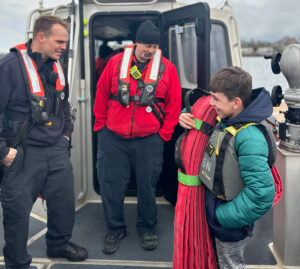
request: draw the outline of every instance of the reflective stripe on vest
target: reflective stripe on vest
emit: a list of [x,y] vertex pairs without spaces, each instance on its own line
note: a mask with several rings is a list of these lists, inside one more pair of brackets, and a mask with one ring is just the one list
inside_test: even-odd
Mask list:
[[152,59],[149,64],[149,67],[147,71],[146,77],[144,81],[146,83],[154,83],[158,78],[159,70],[161,59],[161,50],[159,49],[157,49],[155,53],[153,58]]
[[134,49],[134,45],[130,45],[130,46],[125,47],[123,57],[121,62],[120,75],[120,80],[126,83],[129,83],[130,81],[130,76],[129,72],[132,60],[132,57]]
[[[39,76],[36,64],[32,58],[28,55],[26,44],[24,43],[25,44],[18,45],[14,47],[14,48],[18,50],[20,54],[24,64],[27,74],[30,86],[30,90],[32,94],[34,94],[40,97],[44,97],[45,96],[43,86],[41,82],[40,76]],[[53,71],[57,73],[58,77],[56,83],[56,90],[63,90],[65,86],[65,79],[62,67],[59,61],[55,61],[54,63],[53,61]]]
[[55,61],[53,64],[53,71],[57,73],[58,73],[58,78],[56,82],[56,90],[63,90],[65,86],[65,79],[63,70],[61,65],[59,61]]
[[[120,73],[119,77],[122,82],[126,83],[130,83],[130,71],[133,55],[133,53],[135,45],[133,44],[134,45],[127,46],[125,47],[123,56],[120,67]],[[161,56],[162,54],[160,49],[157,49],[155,53],[153,58],[150,60],[149,65],[144,82],[145,83],[153,83],[157,81],[159,72],[159,69],[161,61]]]

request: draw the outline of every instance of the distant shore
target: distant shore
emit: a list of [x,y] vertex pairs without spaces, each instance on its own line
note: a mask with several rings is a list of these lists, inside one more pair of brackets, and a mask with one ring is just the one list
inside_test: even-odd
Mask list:
[[[296,38],[292,37],[285,37],[275,42],[255,41],[256,40],[245,41],[241,41],[242,52],[242,56],[244,57],[253,56],[260,56],[271,55],[276,52],[278,52],[282,53],[284,50],[284,48],[290,44],[299,44],[300,42],[300,37],[298,41]],[[0,58],[6,54],[4,53],[0,53]]]
[[283,52],[285,47],[291,44],[299,44],[300,42],[300,41],[293,37],[283,37],[283,38],[275,42],[256,41],[252,40],[248,41],[241,41],[242,53],[243,57],[252,56],[260,56],[271,55],[276,52],[280,52],[281,53]]

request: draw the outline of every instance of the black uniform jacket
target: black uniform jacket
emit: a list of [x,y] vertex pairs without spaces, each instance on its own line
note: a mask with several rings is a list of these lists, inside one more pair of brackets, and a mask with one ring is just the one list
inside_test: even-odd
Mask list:
[[[18,117],[13,118],[9,115],[24,113],[30,115],[31,113],[31,106],[28,92],[21,69],[21,65],[19,57],[16,52],[11,52],[0,58],[0,160],[8,154],[11,143],[19,131],[22,123]],[[73,126],[70,119],[70,106],[68,100],[69,91],[67,85],[65,89],[65,98],[62,103],[61,110],[57,117],[53,114],[55,102],[55,85],[50,84],[48,81],[49,74],[52,70],[53,60],[49,59],[43,63],[41,53],[33,53],[30,48],[31,40],[27,44],[29,56],[35,61],[43,86],[47,100],[46,103],[51,125],[39,124],[35,124],[28,134],[27,145],[36,146],[48,146],[57,143],[63,135],[70,137],[73,130]]]

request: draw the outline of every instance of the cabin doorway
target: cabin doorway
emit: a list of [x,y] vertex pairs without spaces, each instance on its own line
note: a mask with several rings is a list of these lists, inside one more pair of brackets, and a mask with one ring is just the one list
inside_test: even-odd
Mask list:
[[[161,29],[161,42],[160,47],[163,53],[163,56],[167,58],[176,66],[182,88],[182,97],[190,89],[199,88],[206,89],[208,85],[210,74],[210,59],[209,55],[210,33],[210,27],[209,8],[207,4],[203,3],[195,4],[161,13],[156,11],[136,12],[108,13],[104,12],[94,14],[90,20],[90,49],[91,71],[91,87],[92,107],[93,109],[97,86],[98,78],[96,68],[96,61],[100,54],[98,49],[102,46],[108,46],[112,54],[120,52],[124,49],[124,46],[134,43],[137,28],[145,20],[149,19]],[[157,195],[162,195],[173,204],[176,204],[177,192],[177,167],[174,161],[174,146],[177,139],[183,131],[182,127],[177,126],[171,141],[165,143],[163,172],[161,174],[157,189]],[[99,194],[99,188],[96,169],[97,141],[97,137],[95,133],[93,136],[94,182],[94,189]],[[136,185],[133,179],[128,190],[127,195],[136,195]],[[196,93],[192,99],[196,100],[198,98]],[[94,121],[93,117],[92,126]]]

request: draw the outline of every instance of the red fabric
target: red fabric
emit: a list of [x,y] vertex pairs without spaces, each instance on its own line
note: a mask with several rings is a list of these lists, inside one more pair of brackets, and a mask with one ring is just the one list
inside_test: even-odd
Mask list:
[[[211,237],[210,238],[209,228],[206,221],[205,200],[205,193],[203,185],[190,187],[179,183],[178,188],[178,196],[175,210],[174,231],[174,242],[173,265],[173,269],[213,269],[218,268],[215,254]],[[181,159],[188,175],[198,175],[206,144],[208,140],[208,136],[194,129],[189,131],[189,133],[183,138],[181,148]],[[210,97],[206,97],[198,100],[193,107],[192,114],[197,118],[213,125],[216,123],[216,115],[215,111],[209,104]],[[275,196],[273,206],[279,201],[282,195],[282,181],[275,165],[271,169],[274,180],[275,188]]]
[[[174,242],[173,265],[173,269],[214,269],[218,268],[212,240],[210,236],[209,228],[206,220],[205,201],[205,193],[203,185],[197,186],[187,186],[179,183],[178,190],[178,196],[175,210],[174,231]],[[188,175],[198,175],[202,158],[204,154],[206,144],[208,140],[208,136],[200,131],[193,129],[183,138],[181,146],[181,159]],[[214,126],[216,122],[216,112],[209,104],[211,97],[203,97],[194,104],[192,109],[192,113],[196,118],[207,122]]]
[[273,176],[275,188],[275,195],[273,203],[273,206],[277,204],[281,198],[283,193],[282,179],[281,178],[276,166],[275,165],[271,168],[271,172]]
[[[176,69],[174,65],[164,57],[162,59],[165,69],[158,83],[155,97],[164,98],[164,103],[159,103],[166,113],[163,126],[161,127],[159,122],[153,113],[146,112],[146,106],[140,106],[131,102],[128,107],[119,104],[119,102],[110,98],[111,93],[117,96],[118,92],[118,69],[123,53],[113,56],[108,63],[97,84],[97,91],[94,108],[95,120],[94,131],[98,131],[106,125],[110,130],[117,134],[126,138],[135,137],[143,137],[158,132],[161,137],[166,141],[170,140],[175,126],[177,125],[181,107],[181,89]],[[131,77],[130,80],[130,95],[136,95],[137,81]],[[142,75],[144,80],[148,66],[146,66],[143,71]]]
[[101,58],[97,58],[95,64],[96,71],[97,81],[98,81],[101,75],[102,74],[107,63],[108,62],[106,62],[102,59]]

